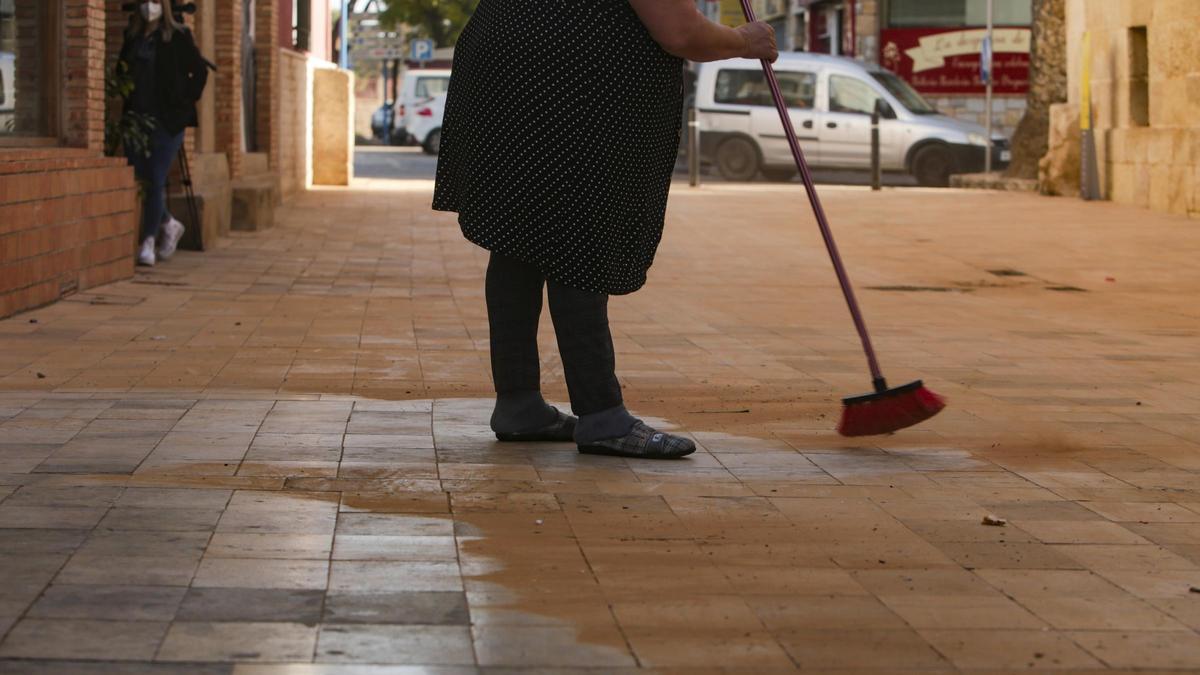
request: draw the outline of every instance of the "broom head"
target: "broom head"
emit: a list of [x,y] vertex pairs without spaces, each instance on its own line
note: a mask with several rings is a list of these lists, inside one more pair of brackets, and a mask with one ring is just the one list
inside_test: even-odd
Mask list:
[[946,406],[942,397],[924,387],[923,382],[919,380],[908,384],[871,394],[851,397],[843,399],[844,409],[837,431],[844,436],[864,436],[886,434],[918,424],[934,416]]

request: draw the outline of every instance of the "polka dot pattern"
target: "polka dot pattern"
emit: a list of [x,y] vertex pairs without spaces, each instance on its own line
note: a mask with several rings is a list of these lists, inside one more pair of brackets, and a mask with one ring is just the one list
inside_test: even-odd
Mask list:
[[433,209],[458,212],[464,237],[484,248],[535,265],[550,279],[585,291],[624,295],[642,287],[661,239],[670,182],[678,148],[683,97],[682,60],[661,50],[625,0],[482,0],[457,44],[444,119]]

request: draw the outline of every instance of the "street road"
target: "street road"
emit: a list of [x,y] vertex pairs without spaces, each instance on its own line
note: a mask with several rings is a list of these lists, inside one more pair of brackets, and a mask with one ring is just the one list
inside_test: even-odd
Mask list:
[[[401,179],[432,179],[436,172],[437,158],[423,153],[419,147],[396,147],[359,145],[356,149],[355,176],[362,178]],[[864,171],[842,171],[824,170],[813,173],[817,182],[823,184],[852,185],[867,185],[871,182],[869,173]],[[915,186],[915,181],[908,175],[885,175],[884,184],[892,187]],[[726,183],[713,169],[702,177],[702,183]],[[677,169],[677,178],[686,181],[686,165],[681,162]],[[756,182],[768,182],[761,178]]]

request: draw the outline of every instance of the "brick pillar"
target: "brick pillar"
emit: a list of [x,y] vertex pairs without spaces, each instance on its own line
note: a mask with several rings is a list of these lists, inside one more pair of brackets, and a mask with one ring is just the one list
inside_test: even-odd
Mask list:
[[257,146],[261,152],[268,153],[270,168],[279,169],[280,141],[278,130],[279,110],[279,35],[278,28],[279,0],[258,0],[256,4],[256,73],[257,81],[256,122]]
[[215,108],[215,146],[218,152],[225,152],[228,158],[230,178],[241,177],[244,149],[241,141],[242,127],[242,79],[241,74],[242,0],[214,0],[217,7],[215,31],[215,61],[219,69],[215,78],[216,97]]
[[105,0],[65,0],[62,20],[64,40],[62,51],[63,56],[62,117],[64,124],[62,138],[67,145],[102,152],[104,136],[104,77],[106,20]]

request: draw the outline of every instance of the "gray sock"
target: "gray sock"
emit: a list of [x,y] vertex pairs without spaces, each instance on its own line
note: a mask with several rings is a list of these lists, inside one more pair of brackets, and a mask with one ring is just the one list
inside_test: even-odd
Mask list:
[[624,405],[617,406],[594,414],[581,415],[575,429],[575,440],[577,444],[584,444],[607,439],[617,438],[627,435],[637,421],[626,409]]
[[555,408],[547,404],[539,391],[520,391],[498,395],[491,421],[491,429],[497,433],[515,433],[535,430],[550,425],[557,419],[558,413]]

